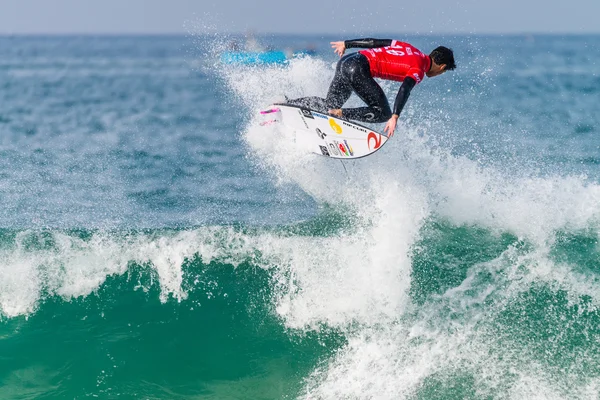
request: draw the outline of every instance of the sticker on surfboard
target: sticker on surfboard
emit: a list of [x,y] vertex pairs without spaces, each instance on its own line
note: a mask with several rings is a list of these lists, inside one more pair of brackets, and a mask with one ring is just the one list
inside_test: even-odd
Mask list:
[[355,159],[364,157],[372,154],[381,148],[387,141],[388,137],[360,124],[335,117],[297,106],[281,104],[273,104],[260,112],[264,119],[260,124],[264,126],[276,123],[282,124],[286,128],[293,132],[296,146],[320,155],[341,159]]

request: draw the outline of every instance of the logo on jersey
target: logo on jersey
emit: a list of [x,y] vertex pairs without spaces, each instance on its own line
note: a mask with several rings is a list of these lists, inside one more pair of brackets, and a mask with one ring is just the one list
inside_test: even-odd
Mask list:
[[318,128],[316,128],[316,132],[318,136],[322,139],[324,139],[327,135]]
[[398,56],[404,56],[406,53],[398,49],[388,48],[387,47],[386,53],[391,55]]
[[374,119],[375,117],[374,113],[368,113],[364,115],[364,118],[370,121]]
[[322,154],[329,157],[330,155],[328,150],[326,146],[323,146],[319,145],[319,147],[321,151]]

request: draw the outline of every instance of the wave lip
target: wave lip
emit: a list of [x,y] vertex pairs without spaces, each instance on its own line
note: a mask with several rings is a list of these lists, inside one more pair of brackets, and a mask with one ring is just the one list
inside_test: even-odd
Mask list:
[[166,302],[170,297],[180,302],[188,296],[183,287],[183,268],[186,262],[198,255],[209,264],[213,258],[222,257],[234,264],[244,260],[246,252],[239,249],[237,254],[233,245],[244,246],[244,240],[230,228],[214,228],[209,227],[181,231],[166,230],[132,233],[41,231],[29,230],[5,233],[1,251],[3,262],[0,267],[0,313],[6,317],[32,314],[41,300],[53,296],[59,296],[67,300],[89,295],[99,288],[109,276],[126,274],[133,265],[148,269],[157,280],[160,290],[160,302]]

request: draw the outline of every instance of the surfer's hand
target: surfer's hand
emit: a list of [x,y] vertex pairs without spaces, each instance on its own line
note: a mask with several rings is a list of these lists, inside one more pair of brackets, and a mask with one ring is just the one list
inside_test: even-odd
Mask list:
[[345,42],[343,41],[339,41],[335,42],[330,42],[331,46],[334,50],[335,54],[337,54],[341,57],[344,53],[346,48],[345,46]]
[[391,118],[389,119],[384,128],[384,133],[388,133],[388,138],[391,138],[394,134],[395,129],[397,123],[398,115],[393,114]]

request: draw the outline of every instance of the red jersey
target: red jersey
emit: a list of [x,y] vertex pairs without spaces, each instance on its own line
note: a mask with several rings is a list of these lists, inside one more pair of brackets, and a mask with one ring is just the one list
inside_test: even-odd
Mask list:
[[396,81],[402,81],[408,76],[412,77],[418,84],[422,80],[425,74],[431,67],[431,61],[430,57],[408,43],[393,40],[390,46],[363,50],[359,52],[368,58],[370,66],[371,76]]

